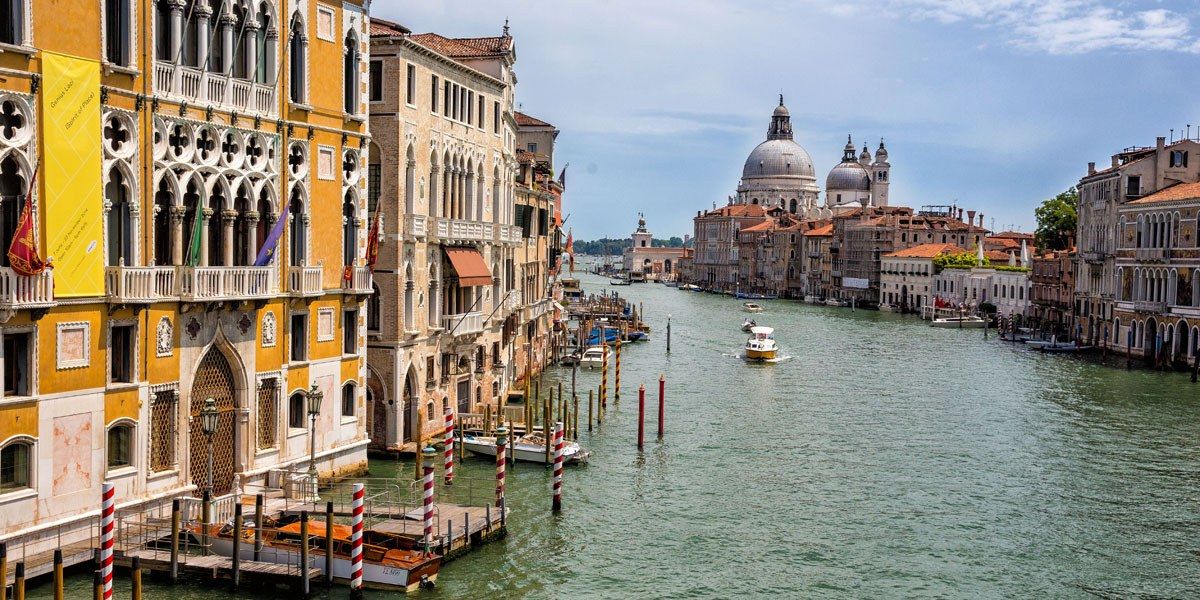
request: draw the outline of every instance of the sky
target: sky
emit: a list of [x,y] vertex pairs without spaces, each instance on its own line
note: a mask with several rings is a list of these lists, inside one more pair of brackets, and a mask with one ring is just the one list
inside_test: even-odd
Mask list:
[[828,172],[840,159],[847,134],[873,150],[885,139],[891,165],[891,205],[954,205],[983,212],[989,229],[1033,231],[1035,206],[1078,182],[1090,160],[1107,167],[1112,154],[1130,146],[1153,146],[1157,137],[1200,136],[1200,98],[1195,81],[1200,63],[1200,5],[1193,1],[1119,0],[576,0],[374,0],[371,12],[417,31],[460,37],[499,35],[507,18],[516,44],[519,110],[554,124],[560,131],[554,157],[556,170],[569,163],[563,209],[577,239],[627,236],[642,211],[657,238],[691,233],[695,212],[724,204],[737,185],[746,156],[764,137],[780,92],[791,113],[795,139],[812,155],[821,188]]

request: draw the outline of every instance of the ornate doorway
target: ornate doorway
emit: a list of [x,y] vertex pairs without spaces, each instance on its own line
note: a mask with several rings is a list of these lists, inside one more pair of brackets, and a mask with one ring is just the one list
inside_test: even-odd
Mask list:
[[213,463],[212,476],[214,497],[231,492],[235,471],[235,450],[236,444],[235,421],[237,404],[234,380],[231,366],[225,356],[215,348],[210,348],[200,363],[192,385],[190,399],[190,470],[192,482],[202,491],[208,486],[208,441],[201,427],[200,411],[206,398],[214,398],[220,415],[217,430],[213,438]]
[[416,374],[411,366],[405,381],[402,399],[404,413],[405,417],[404,422],[404,434],[403,439],[407,442],[416,441],[417,437],[416,435],[419,424],[418,413],[418,405],[420,401],[417,387]]

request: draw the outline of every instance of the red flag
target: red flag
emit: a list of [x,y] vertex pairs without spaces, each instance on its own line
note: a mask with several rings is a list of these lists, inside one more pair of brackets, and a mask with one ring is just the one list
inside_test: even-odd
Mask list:
[[11,268],[18,274],[22,276],[33,276],[45,271],[46,265],[41,258],[37,247],[36,232],[36,224],[33,218],[32,209],[32,191],[36,181],[37,171],[35,167],[24,206],[18,220],[7,255]]
[[[575,254],[573,246],[573,230],[569,230],[565,246],[568,256],[570,271],[573,275],[575,263]],[[565,173],[565,166],[564,168],[564,175]]]
[[365,257],[367,266],[373,271],[377,261],[378,255],[378,244],[380,221],[380,215],[378,210],[369,231]]

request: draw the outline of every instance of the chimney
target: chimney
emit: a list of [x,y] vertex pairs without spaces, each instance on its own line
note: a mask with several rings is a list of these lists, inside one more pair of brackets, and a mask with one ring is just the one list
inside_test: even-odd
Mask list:
[[1115,168],[1119,166],[1119,160],[1117,155],[1113,155],[1111,161],[1111,168]]
[[1161,136],[1156,138],[1156,150],[1161,151],[1165,148],[1166,142],[1166,138]]
[[983,213],[979,213],[979,226],[980,228],[984,228],[984,215]]
[[1092,175],[1096,173],[1096,169],[1095,167],[1096,163],[1094,161],[1088,163],[1088,175]]
[[957,219],[962,222],[963,217],[964,209],[958,207],[957,212]]
[[976,211],[974,210],[968,210],[967,212],[968,218],[971,223],[973,223]]

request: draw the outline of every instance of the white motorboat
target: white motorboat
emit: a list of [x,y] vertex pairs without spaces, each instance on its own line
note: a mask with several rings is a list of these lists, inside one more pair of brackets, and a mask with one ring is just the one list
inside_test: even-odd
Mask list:
[[763,307],[759,304],[755,302],[746,302],[742,305],[744,311],[754,313],[758,313],[763,312]]
[[[546,457],[546,439],[540,431],[535,431],[517,439],[513,448],[513,455],[517,461],[531,462],[541,464],[547,464]],[[477,436],[465,435],[461,441],[464,449],[476,454],[495,457],[496,453],[496,438],[492,436]],[[564,440],[563,457],[564,463],[586,463],[591,453],[583,448],[577,443]],[[553,447],[550,454],[551,462],[553,461]]]
[[753,327],[757,325],[755,321],[749,318],[746,318],[743,323],[741,328],[743,332],[749,333]]
[[[363,586],[372,589],[409,592],[422,587],[431,587],[436,581],[442,560],[441,556],[425,553],[420,549],[421,541],[418,536],[389,533],[366,528],[363,532]],[[243,517],[242,539],[238,553],[241,559],[295,566],[300,562],[300,525],[297,520],[283,525],[272,523],[270,531],[264,528],[261,547],[256,558],[253,539],[254,523],[253,516]],[[351,526],[333,524],[334,549],[332,567],[334,581],[349,582],[351,574]],[[218,555],[233,557],[233,520],[221,525],[207,525],[211,551]],[[324,544],[316,544],[310,550],[311,564],[324,572],[326,564]],[[324,540],[326,524],[322,521],[310,521],[308,534],[315,539]],[[207,527],[194,522],[187,529],[198,536]]]
[[749,361],[758,361],[773,360],[777,358],[778,348],[777,344],[773,337],[773,328],[759,326],[751,327],[751,336],[747,341],[745,347],[745,359]]
[[830,298],[825,301],[825,305],[839,307],[844,307],[849,306],[849,302],[841,300],[834,298]]
[[609,353],[608,346],[594,346],[586,349],[580,357],[578,362],[579,366],[589,368],[601,368],[603,364],[605,355]]
[[938,318],[931,322],[932,327],[941,328],[984,328],[987,323],[983,318],[973,315],[969,316]]

